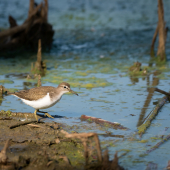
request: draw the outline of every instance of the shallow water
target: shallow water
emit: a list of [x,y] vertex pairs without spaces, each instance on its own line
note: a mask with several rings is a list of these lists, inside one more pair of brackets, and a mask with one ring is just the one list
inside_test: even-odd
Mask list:
[[[54,121],[66,123],[70,125],[79,124],[78,132],[89,131],[94,131],[100,133],[104,133],[108,131],[114,134],[124,135],[126,140],[108,137],[100,137],[103,148],[109,148],[109,152],[112,157],[116,150],[120,154],[129,152],[119,160],[121,164],[129,169],[144,169],[149,162],[153,162],[158,164],[158,169],[162,169],[166,167],[169,159],[169,141],[166,142],[157,149],[145,156],[140,156],[161,140],[157,137],[170,134],[169,125],[169,103],[166,104],[156,118],[152,122],[151,126],[142,137],[143,142],[138,138],[135,140],[130,140],[137,130],[137,127],[150,112],[154,108],[155,103],[164,96],[156,92],[150,94],[151,100],[146,100],[149,95],[149,89],[153,87],[157,84],[158,88],[169,91],[170,77],[169,57],[170,53],[170,42],[167,38],[167,55],[168,61],[166,65],[148,67],[150,62],[149,50],[151,41],[157,21],[157,5],[154,0],[150,0],[147,5],[145,1],[137,2],[133,0],[127,2],[123,0],[112,3],[108,0],[104,3],[95,1],[66,1],[58,2],[51,0],[49,3],[49,22],[53,24],[55,32],[54,42],[52,48],[49,52],[43,53],[43,59],[46,63],[47,67],[46,75],[42,79],[43,85],[57,86],[60,82],[65,81],[69,82],[73,90],[80,94],[78,97],[74,95],[64,95],[59,103],[46,110],[52,115],[60,115],[67,118],[54,119]],[[10,58],[6,59],[1,56],[0,61],[0,84],[14,91],[35,87],[37,80],[32,81],[25,79],[31,69],[31,63],[36,60],[36,54],[15,54],[16,58]],[[9,1],[4,2],[0,2],[0,6],[6,11],[0,11],[1,27],[7,27],[7,16],[11,12],[20,24],[26,17],[28,4],[21,1],[12,1],[9,7]],[[126,131],[120,130],[115,130],[108,127],[100,128],[95,124],[89,124],[86,122],[80,122],[79,117],[83,114],[104,119],[113,122],[118,122],[131,130]],[[24,104],[19,100],[12,96],[6,96],[1,104],[1,110],[9,110],[19,112],[33,112],[34,109]],[[147,77],[134,77],[129,75],[128,69],[136,61],[142,62],[142,67],[146,66],[150,75]],[[165,0],[165,11],[166,21],[170,20],[167,8],[170,2]],[[163,72],[157,76],[152,76],[155,70]],[[21,11],[14,13],[14,11],[22,6]],[[146,108],[145,114],[141,114],[142,108]],[[151,5],[154,10],[149,10]],[[88,125],[85,129],[83,125]]]

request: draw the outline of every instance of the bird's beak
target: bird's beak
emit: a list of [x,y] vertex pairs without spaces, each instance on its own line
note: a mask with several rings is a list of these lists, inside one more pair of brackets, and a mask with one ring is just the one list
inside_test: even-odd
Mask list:
[[78,94],[72,90],[71,89],[68,91],[78,96]]

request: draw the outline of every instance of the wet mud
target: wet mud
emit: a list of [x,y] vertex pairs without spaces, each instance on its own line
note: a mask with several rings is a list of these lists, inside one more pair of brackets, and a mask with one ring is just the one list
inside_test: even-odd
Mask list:
[[[103,162],[99,162],[95,151],[88,159],[88,165],[86,161],[87,160],[83,140],[76,138],[69,138],[65,137],[65,134],[69,134],[65,131],[66,125],[54,122],[43,122],[42,120],[37,123],[31,113],[22,113],[22,118],[20,113],[9,113],[1,111],[0,114],[0,123],[1,127],[0,136],[0,169],[6,169],[10,170],[23,169],[29,170],[34,169],[40,170],[47,169],[45,170],[58,169],[100,169],[104,166],[112,168],[118,167],[118,169],[124,169],[118,165],[118,159],[116,154],[114,161],[109,161],[108,157],[108,153],[103,156]],[[6,151],[6,161],[4,162],[2,161],[1,154],[3,153],[3,149],[7,142],[9,140],[9,145]],[[20,121],[24,119],[22,119],[27,115],[27,119],[24,121]],[[96,147],[93,144],[92,147]]]

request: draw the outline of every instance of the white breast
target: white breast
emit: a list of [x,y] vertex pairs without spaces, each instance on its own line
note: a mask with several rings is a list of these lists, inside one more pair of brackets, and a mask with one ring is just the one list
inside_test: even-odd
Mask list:
[[54,105],[60,100],[62,95],[59,95],[54,99],[52,101],[49,95],[49,93],[46,93],[48,94],[44,97],[40,99],[35,101],[36,100],[32,101],[26,100],[21,98],[22,101],[26,104],[36,109],[45,109],[50,107]]

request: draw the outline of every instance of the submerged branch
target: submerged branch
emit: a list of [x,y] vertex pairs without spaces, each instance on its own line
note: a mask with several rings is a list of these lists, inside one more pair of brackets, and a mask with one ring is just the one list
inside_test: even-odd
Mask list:
[[170,134],[168,135],[163,139],[155,145],[152,147],[150,148],[152,149],[147,150],[146,153],[147,154],[151,152],[157,148],[165,142],[170,139]]
[[152,121],[158,113],[158,112],[161,108],[166,102],[168,99],[168,97],[166,96],[164,96],[155,107],[150,113],[145,120],[142,125],[138,127],[138,133],[141,137],[145,132],[148,127],[149,127]]
[[170,93],[167,92],[157,88],[155,88],[155,91],[159,92],[165,95],[170,96]]

